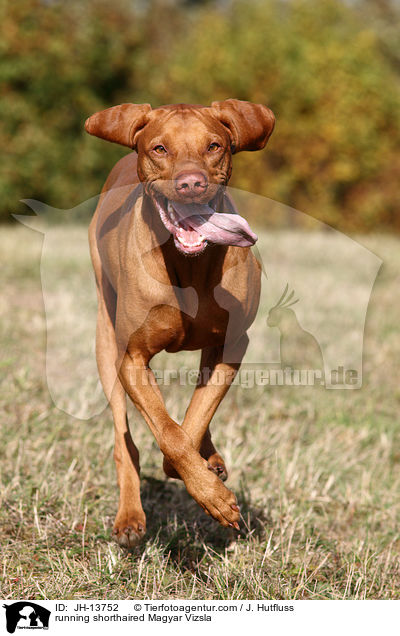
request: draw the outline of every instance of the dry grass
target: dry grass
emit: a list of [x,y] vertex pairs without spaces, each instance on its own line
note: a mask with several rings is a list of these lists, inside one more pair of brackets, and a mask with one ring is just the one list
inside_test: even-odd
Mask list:
[[[45,377],[45,321],[39,274],[41,236],[21,227],[2,229],[0,240],[3,285],[0,321],[2,351],[1,370],[1,474],[0,478],[1,592],[2,598],[147,598],[236,599],[269,598],[292,599],[399,599],[400,507],[400,435],[398,426],[400,337],[398,331],[399,299],[398,294],[399,240],[387,237],[369,237],[368,244],[384,261],[370,304],[365,335],[364,384],[360,391],[327,391],[310,388],[233,388],[214,419],[214,438],[230,469],[229,486],[237,493],[243,515],[241,534],[235,538],[206,517],[179,484],[162,476],[161,455],[143,421],[132,412],[134,436],[141,453],[144,507],[148,517],[147,541],[132,554],[125,553],[110,541],[110,529],[116,509],[117,493],[112,455],[112,427],[108,410],[91,420],[78,420],[57,409],[50,398]],[[60,257],[74,244],[74,253],[62,262],[66,279],[86,278],[85,228],[59,229]],[[169,387],[167,405],[173,415],[181,416],[188,401],[189,387]],[[274,234],[274,240],[296,245],[297,233]],[[320,249],[334,239],[330,234],[319,235]]]

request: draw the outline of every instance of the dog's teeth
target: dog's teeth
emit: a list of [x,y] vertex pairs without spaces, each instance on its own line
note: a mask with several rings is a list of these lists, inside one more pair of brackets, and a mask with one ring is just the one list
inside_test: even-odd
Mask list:
[[168,211],[171,215],[175,217],[176,215],[175,209],[171,203],[172,202],[168,202],[168,206],[167,207]]
[[204,240],[200,239],[198,241],[191,243],[187,243],[177,232],[177,238],[180,243],[185,247],[189,248],[193,247],[197,247],[201,246],[201,245],[203,241]]
[[175,235],[177,239],[182,246],[186,248],[193,248],[200,247],[206,238],[200,234],[195,242],[187,242],[185,235],[185,229],[180,226],[175,213],[171,204],[168,202],[168,212],[173,223],[176,228],[176,231]]
[[175,211],[171,203],[168,200],[167,210],[172,222],[175,224],[173,225],[177,225],[177,219]]

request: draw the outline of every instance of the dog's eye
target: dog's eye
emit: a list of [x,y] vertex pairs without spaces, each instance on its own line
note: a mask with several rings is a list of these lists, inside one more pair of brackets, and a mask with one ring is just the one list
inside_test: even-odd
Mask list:
[[162,154],[166,154],[167,152],[167,151],[163,145],[156,145],[153,149],[156,153],[161,155]]
[[209,145],[208,150],[210,152],[214,152],[218,150],[221,146],[216,142],[214,142]]

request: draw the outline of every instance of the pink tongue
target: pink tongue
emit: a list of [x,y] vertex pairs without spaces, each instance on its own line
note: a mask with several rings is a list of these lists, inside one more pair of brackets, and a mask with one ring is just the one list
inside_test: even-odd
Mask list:
[[218,244],[223,244],[244,247],[248,247],[255,244],[258,238],[252,231],[246,220],[238,214],[215,212],[210,206],[203,204],[184,204],[173,202],[172,205],[180,220],[185,221],[185,225],[195,230],[209,241]]

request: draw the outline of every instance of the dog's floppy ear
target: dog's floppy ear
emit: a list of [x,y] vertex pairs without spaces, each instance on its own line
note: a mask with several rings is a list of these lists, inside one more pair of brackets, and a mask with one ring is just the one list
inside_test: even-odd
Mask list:
[[115,143],[134,148],[136,144],[136,135],[146,124],[148,120],[148,115],[151,110],[150,104],[136,104],[126,103],[103,110],[94,114],[85,121],[85,130],[90,134]]
[[253,151],[262,149],[266,144],[274,128],[275,122],[275,117],[271,110],[262,104],[254,104],[250,102],[233,99],[228,99],[221,102],[213,102],[211,106],[213,113],[229,131],[232,139],[232,153],[243,151]]

